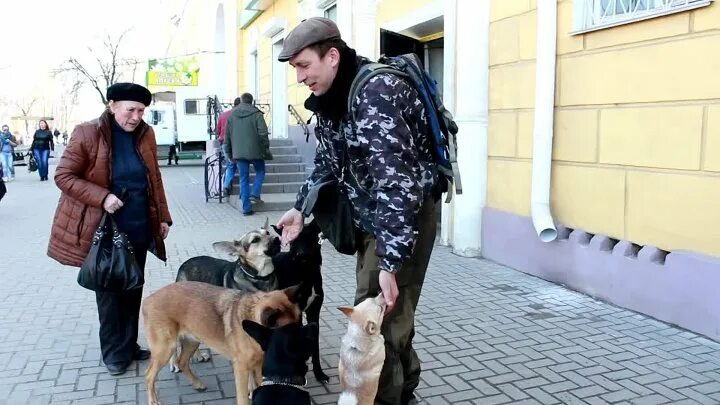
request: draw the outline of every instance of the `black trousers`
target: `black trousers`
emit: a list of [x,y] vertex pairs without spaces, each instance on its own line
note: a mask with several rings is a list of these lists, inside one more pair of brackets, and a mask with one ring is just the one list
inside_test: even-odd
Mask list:
[[[134,353],[139,347],[137,343],[139,315],[142,297],[142,288],[121,293],[103,292],[96,292],[96,297],[100,326],[99,335],[103,360],[106,365],[113,364],[128,364],[132,361]],[[147,255],[147,248],[134,245],[136,259],[140,268],[144,272]]]

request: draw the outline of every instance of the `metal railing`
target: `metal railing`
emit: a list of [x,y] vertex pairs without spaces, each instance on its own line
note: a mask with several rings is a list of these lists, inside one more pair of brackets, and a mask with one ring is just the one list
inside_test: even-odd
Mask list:
[[225,162],[222,152],[219,150],[213,155],[209,156],[205,159],[204,170],[204,185],[206,202],[212,199],[217,200],[222,203],[224,195],[223,194],[223,186]]
[[297,110],[292,104],[288,104],[288,110],[291,114],[295,118],[297,122],[303,129],[304,133],[306,136],[306,142],[310,141],[309,140],[309,133],[310,135],[309,129],[307,124],[302,118]]

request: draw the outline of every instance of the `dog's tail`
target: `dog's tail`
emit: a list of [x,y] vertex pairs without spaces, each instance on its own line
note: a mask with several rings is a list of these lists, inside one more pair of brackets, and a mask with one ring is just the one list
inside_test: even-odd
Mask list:
[[343,392],[339,397],[338,401],[338,405],[357,405],[358,403],[357,397],[356,397],[354,393],[350,392]]

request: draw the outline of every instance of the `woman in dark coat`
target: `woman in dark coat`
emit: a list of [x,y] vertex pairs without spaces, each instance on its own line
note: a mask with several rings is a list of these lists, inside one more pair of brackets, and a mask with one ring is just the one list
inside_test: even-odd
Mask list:
[[[63,264],[79,267],[88,253],[94,231],[98,227],[104,210],[113,215],[121,231],[127,234],[134,251],[139,267],[144,270],[148,250],[163,261],[167,261],[164,243],[172,223],[168,208],[158,162],[154,130],[142,120],[145,108],[151,102],[151,94],[145,87],[129,83],[116,83],[108,89],[109,108],[98,119],[76,126],[55,172],[55,182],[62,192],[51,230],[48,255]],[[100,326],[100,340],[103,360],[111,375],[123,374],[132,361],[147,359],[151,354],[137,345],[139,313],[142,293],[142,288],[122,293],[96,292]]]
[[46,120],[39,120],[39,129],[35,131],[31,148],[34,157],[37,163],[39,176],[41,181],[45,181],[48,180],[48,166],[50,151],[54,151],[53,135],[49,128]]
[[50,159],[50,151],[55,151],[55,143],[52,139],[52,133],[45,120],[40,120],[38,125],[39,127],[33,136],[33,142],[30,148],[38,165],[38,173],[40,176],[40,181],[47,181],[48,163]]

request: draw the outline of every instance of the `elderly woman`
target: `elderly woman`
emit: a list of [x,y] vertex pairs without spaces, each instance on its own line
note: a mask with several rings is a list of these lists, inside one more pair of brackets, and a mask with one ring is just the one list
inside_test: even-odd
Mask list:
[[[166,261],[164,241],[172,224],[159,168],[154,131],[142,119],[145,107],[151,103],[151,93],[140,85],[129,83],[117,83],[107,89],[109,107],[98,119],[78,125],[74,130],[55,172],[55,182],[62,192],[52,226],[48,255],[63,264],[80,267],[89,251],[93,234],[99,224],[104,211],[112,213],[120,229],[126,233],[133,247],[139,267],[144,270],[147,252],[151,252],[161,260]],[[100,323],[100,340],[104,364],[112,375],[123,374],[133,360],[149,359],[150,353],[137,345],[139,312],[143,289],[119,293],[97,292],[96,297]],[[123,190],[126,195],[120,200]]]

